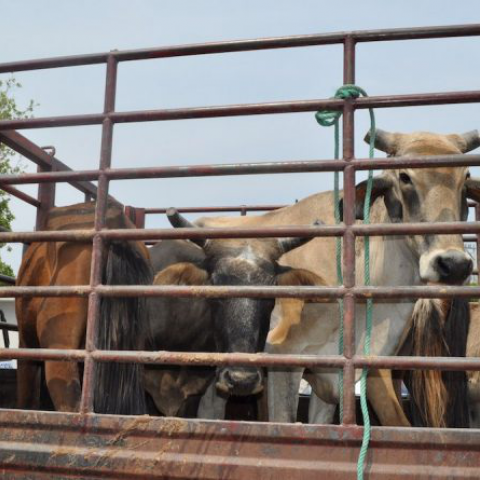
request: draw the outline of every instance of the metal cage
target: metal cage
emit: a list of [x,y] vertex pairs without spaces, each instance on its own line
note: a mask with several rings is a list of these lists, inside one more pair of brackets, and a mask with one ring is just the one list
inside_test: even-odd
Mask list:
[[[0,187],[38,209],[36,232],[0,232],[0,242],[65,241],[93,241],[92,276],[90,286],[48,287],[1,287],[0,296],[88,296],[89,304],[85,350],[25,349],[0,349],[0,359],[74,360],[85,363],[81,407],[79,414],[10,410],[0,410],[0,469],[7,479],[18,474],[34,478],[107,478],[262,478],[353,478],[363,429],[356,424],[354,380],[355,370],[363,367],[480,370],[480,358],[367,357],[355,354],[354,314],[356,302],[368,298],[401,298],[480,297],[480,287],[367,287],[355,285],[355,238],[360,236],[441,233],[473,234],[464,239],[477,242],[480,231],[479,208],[474,222],[463,222],[355,225],[355,174],[357,170],[480,165],[480,155],[456,155],[409,158],[357,159],[354,153],[354,114],[357,109],[399,107],[480,102],[480,90],[473,91],[383,96],[343,100],[325,99],[143,111],[117,112],[115,106],[118,62],[181,56],[337,44],[344,45],[344,84],[355,84],[355,49],[357,43],[399,40],[480,36],[480,25],[346,32],[200,44],[54,58],[0,64],[0,73],[106,63],[106,87],[103,113],[0,121],[0,141],[38,164],[38,173],[0,176]],[[344,416],[342,426],[321,426],[294,424],[267,424],[98,415],[93,412],[93,370],[95,362],[112,361],[185,364],[332,367],[344,370]],[[95,346],[101,296],[132,296],[279,297],[344,299],[345,317],[344,353],[337,356],[147,352],[99,351]],[[104,228],[109,185],[112,180],[331,171],[344,172],[344,223],[335,226],[214,229],[164,229],[108,230]],[[106,239],[135,239],[147,241],[169,238],[248,238],[257,237],[303,236],[343,236],[344,285],[340,287],[181,287],[107,286],[100,284]],[[343,111],[343,159],[336,161],[328,160],[137,168],[111,168],[113,128],[116,123],[190,119],[316,111],[322,109]],[[369,461],[369,478],[479,478],[480,431],[373,427]],[[74,171],[15,131],[21,129],[102,124],[100,161],[97,169]],[[95,231],[43,231],[46,211],[54,205],[55,183],[66,181],[96,201]],[[38,199],[16,190],[16,184],[39,183]],[[142,227],[145,214],[162,213],[162,209],[139,209],[137,225]],[[268,209],[276,206],[240,207],[239,211]],[[216,211],[232,211],[232,207],[222,207]]]

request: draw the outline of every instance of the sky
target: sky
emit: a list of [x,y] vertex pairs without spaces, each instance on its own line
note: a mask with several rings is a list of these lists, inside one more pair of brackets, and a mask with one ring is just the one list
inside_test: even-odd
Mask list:
[[[386,28],[480,23],[478,0],[414,0],[390,1],[232,0],[0,0],[2,23],[2,44],[0,62],[181,44],[275,36]],[[342,85],[342,47],[338,45],[150,60],[122,63],[119,68],[116,110],[121,111],[328,98]],[[333,131],[317,126],[312,113],[302,113],[196,120],[115,125],[112,165],[116,167],[157,166],[327,159],[333,156]],[[384,95],[478,89],[480,76],[480,38],[467,38],[361,44],[357,46],[357,83],[371,95]],[[332,188],[332,175],[323,173],[285,175],[116,181],[111,184],[110,192],[124,203],[138,207],[174,207],[255,204],[286,204],[314,193]],[[35,117],[102,112],[106,66],[98,65],[16,73],[15,77],[24,86],[14,94],[21,107],[35,100]],[[455,105],[376,110],[378,128],[403,132],[426,130],[442,133],[459,133],[480,127],[479,105]],[[59,159],[74,169],[98,168],[101,126],[22,130],[23,134],[39,145],[55,145]],[[12,208],[16,216],[13,226],[14,231],[33,230],[35,209],[12,199]],[[369,148],[361,140],[369,127],[367,111],[359,111],[356,116],[356,156],[367,157]],[[57,184],[57,205],[68,205],[82,200],[82,196],[70,186]],[[22,249],[14,248],[5,258],[18,268]],[[150,216],[146,227],[163,227],[167,224],[162,216]],[[25,186],[23,190],[34,194],[36,186]],[[28,172],[35,168],[24,160]]]

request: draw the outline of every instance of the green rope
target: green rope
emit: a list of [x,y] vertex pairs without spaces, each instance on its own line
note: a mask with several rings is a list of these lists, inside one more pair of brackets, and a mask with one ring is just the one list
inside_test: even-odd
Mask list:
[[[365,463],[370,437],[371,427],[367,403],[366,388],[368,369],[363,368],[360,382],[360,395],[361,407],[364,424],[363,438],[357,465],[357,480],[363,480]],[[335,159],[339,159],[339,146],[340,142],[339,127],[339,121],[343,111],[321,111],[316,113],[315,117],[320,126],[334,126],[335,135]],[[366,309],[366,329],[364,347],[364,355],[369,355],[372,325],[373,301],[367,298]],[[357,98],[361,95],[368,96],[362,88],[354,85],[344,85],[338,89],[334,97],[340,99]],[[364,224],[370,223],[370,203],[373,178],[373,172],[371,169],[368,174],[367,188],[364,205]],[[370,245],[369,238],[367,235],[364,239],[364,282],[366,286],[370,285]],[[336,259],[337,281],[339,285],[343,285],[342,264],[342,238],[336,237]],[[336,224],[340,223],[339,198],[339,172],[334,172],[334,215]],[[373,109],[369,109],[370,117],[370,140],[369,157],[374,158],[375,133],[376,129]],[[343,330],[344,319],[343,300],[339,300],[340,318],[339,341],[339,354],[343,354]],[[343,372],[341,369],[339,376],[340,419],[343,423]]]

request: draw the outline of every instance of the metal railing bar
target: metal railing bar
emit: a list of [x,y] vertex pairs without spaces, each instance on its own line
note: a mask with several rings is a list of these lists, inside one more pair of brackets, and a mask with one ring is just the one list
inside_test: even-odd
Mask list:
[[[89,358],[99,362],[113,362],[155,364],[190,365],[206,365],[217,366],[234,365],[298,367],[315,368],[341,368],[350,360],[338,355],[325,356],[307,355],[297,355],[257,353],[227,353],[181,352],[117,351],[96,350],[91,352],[78,349],[39,349],[13,348],[11,349],[0,349],[0,360],[9,359],[36,359],[40,361],[50,360],[61,361],[77,361],[82,362]],[[367,356],[355,355],[351,360],[355,368],[369,367],[395,369],[414,369],[418,368],[436,370],[466,370],[471,371],[480,370],[480,357],[435,357]]]
[[8,62],[0,64],[0,74],[5,73],[10,73],[22,71],[56,68],[101,64],[105,63],[108,57],[108,53],[102,53],[98,54],[93,54],[77,55],[45,58],[20,61]]
[[[227,212],[240,212],[244,211],[248,212],[261,211],[271,211],[289,206],[285,204],[281,205],[250,205],[228,206],[202,207],[181,207],[175,209],[180,213],[204,213]],[[147,215],[156,214],[165,214],[168,208],[145,208],[143,212]]]
[[[245,228],[234,227],[230,228],[215,228],[153,229],[119,229],[103,230],[96,232],[92,230],[80,230],[20,232],[0,232],[0,243],[29,243],[37,241],[55,241],[90,242],[96,236],[111,240],[140,240],[173,239],[234,238],[267,238],[292,237],[331,237],[345,235],[346,227],[342,224],[337,225],[309,226],[275,226],[271,227]],[[451,234],[474,233],[480,232],[480,222],[429,222],[394,224],[356,224],[349,227],[354,236],[409,235],[426,234]]]
[[0,184],[0,189],[9,194],[17,198],[22,200],[26,203],[38,208],[42,203],[35,198],[10,185]]
[[0,322],[0,331],[3,330],[14,331],[18,331],[18,325],[10,323],[6,323]]
[[15,277],[7,276],[9,275],[0,274],[0,282],[7,283],[13,285],[15,285],[16,281],[16,279]]
[[[187,119],[214,118],[289,113],[312,112],[325,109],[334,110],[343,110],[344,101],[335,99],[316,99],[312,100],[305,100],[274,102],[184,108],[88,114],[10,120],[0,120],[0,130],[43,128],[66,126],[91,125],[100,124],[107,118],[111,119],[113,123],[123,123],[178,120]],[[471,103],[480,102],[480,91],[449,92],[363,97],[351,102],[354,109],[377,108],[392,108],[448,104]]]
[[[43,169],[47,170],[51,170],[64,171],[73,171],[70,167],[45,151],[27,138],[15,131],[4,131],[0,133],[0,141],[26,158],[27,158]],[[96,196],[97,188],[93,183],[82,181],[75,181],[70,184],[84,193]]]
[[475,36],[480,35],[480,24],[468,24],[467,25],[441,26],[389,29],[371,30],[288,36],[278,37],[203,43],[199,44],[181,45],[132,50],[106,52],[102,53],[46,58],[4,63],[0,64],[0,73],[4,73],[52,68],[92,65],[105,63],[110,55],[114,56],[117,61],[124,61],[143,60],[181,56],[228,53],[259,50],[327,45],[343,43],[346,37],[351,37],[356,42],[366,42],[389,41]]
[[[155,178],[171,178],[240,175],[284,173],[301,173],[329,171],[341,171],[344,165],[343,161],[334,162],[329,160],[320,160],[316,161],[304,161],[257,163],[184,166],[150,167],[128,168],[113,168],[105,170],[105,175],[112,180],[124,180],[140,178],[148,179]],[[46,172],[23,174],[19,176],[9,175],[0,175],[0,184],[26,184],[48,182],[68,182],[72,180],[94,180],[98,178],[99,174],[98,170],[81,170],[69,172]]]
[[299,286],[182,286],[175,285],[163,286],[113,286],[100,284],[95,286],[64,286],[0,287],[0,298],[9,297],[85,297],[94,292],[99,296],[112,297],[152,297],[199,298],[297,298],[308,299],[321,303],[325,303],[329,300],[351,295],[360,302],[368,298],[391,300],[403,300],[413,302],[419,298],[444,298],[461,297],[473,299],[480,297],[480,286],[452,286],[448,285],[436,286],[390,286],[386,287],[370,286],[335,287]]
[[[277,174],[343,171],[349,163],[343,160],[328,160],[304,160],[280,162],[192,165],[156,167],[122,168],[110,168],[105,170],[105,175],[111,180],[196,177]],[[460,154],[436,156],[403,158],[352,159],[350,164],[355,170],[413,168],[424,168],[442,166],[480,166],[480,155],[469,155]],[[97,180],[100,174],[99,170],[91,170],[44,172],[31,173],[16,175],[0,175],[0,185],[68,182],[70,183],[85,180]]]
[[88,286],[34,286],[30,287],[16,286],[0,286],[0,298],[6,298],[11,297],[15,298],[24,297],[88,297],[89,293],[91,293],[93,289]]

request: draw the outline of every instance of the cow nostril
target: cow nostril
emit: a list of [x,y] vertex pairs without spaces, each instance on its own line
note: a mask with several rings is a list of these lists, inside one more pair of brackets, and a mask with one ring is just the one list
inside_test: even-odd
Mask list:
[[437,258],[437,270],[440,276],[444,278],[448,278],[450,275],[452,271],[452,263],[453,263],[451,259],[447,257],[447,258],[440,256],[438,257]]
[[448,283],[460,283],[466,280],[473,270],[473,263],[471,259],[462,254],[456,252],[438,256],[435,263],[437,271],[441,281]]

